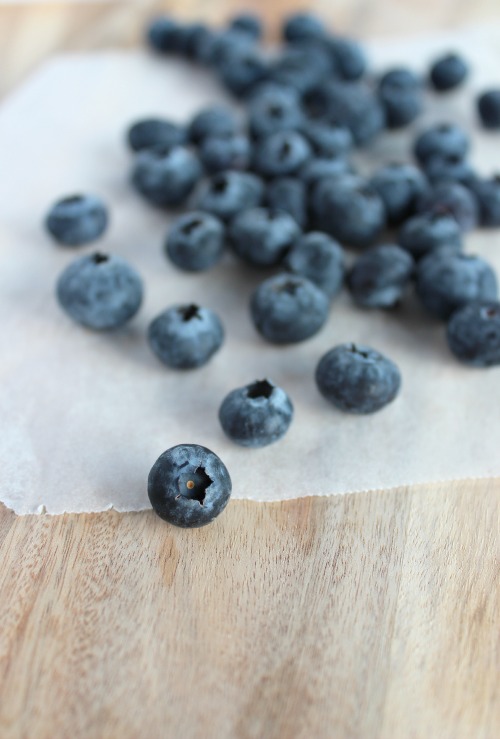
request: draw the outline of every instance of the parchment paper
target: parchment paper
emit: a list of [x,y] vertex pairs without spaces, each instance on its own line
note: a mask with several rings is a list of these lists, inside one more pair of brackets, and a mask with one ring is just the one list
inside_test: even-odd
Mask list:
[[[394,314],[356,309],[346,293],[334,302],[327,327],[312,341],[280,349],[263,343],[250,324],[246,303],[261,275],[244,270],[228,256],[219,268],[199,276],[186,275],[174,269],[161,253],[169,217],[143,204],[127,183],[130,159],[122,140],[128,122],[149,114],[164,114],[182,122],[202,106],[224,98],[210,75],[178,62],[162,62],[143,53],[110,53],[59,57],[45,66],[0,109],[0,344],[1,370],[0,499],[19,513],[142,509],[149,506],[145,484],[150,466],[164,449],[180,442],[197,442],[215,450],[227,464],[233,479],[234,497],[269,501],[314,494],[336,494],[440,480],[500,475],[500,369],[481,371],[459,365],[446,348],[443,325],[426,318],[410,299]],[[55,279],[72,259],[96,247],[73,250],[55,246],[40,227],[46,209],[54,199],[77,190],[100,193],[110,205],[113,223],[98,249],[119,253],[137,266],[146,283],[144,308],[125,330],[112,334],[96,334],[76,326],[59,310],[54,297]],[[366,343],[390,355],[400,366],[404,381],[400,397],[382,412],[365,418],[346,415],[325,404],[314,386],[313,375],[318,358],[335,343],[352,340]],[[482,29],[451,36],[373,44],[371,50],[375,68],[402,61],[422,69],[438,51],[461,47],[475,68],[466,90],[437,99],[418,126],[452,116],[471,129],[476,126],[472,92],[500,80],[500,33]],[[228,335],[224,349],[203,370],[181,373],[164,368],[149,351],[144,337],[148,323],[158,312],[176,301],[197,301],[221,313]],[[233,388],[267,376],[283,386],[294,400],[296,415],[288,435],[279,443],[259,451],[239,448],[224,438],[216,416],[222,397]],[[473,160],[486,175],[500,169],[500,137],[475,130]],[[381,159],[405,157],[413,132],[383,137],[363,166],[371,170]],[[467,250],[484,255],[500,270],[500,235],[482,231],[467,237]]]

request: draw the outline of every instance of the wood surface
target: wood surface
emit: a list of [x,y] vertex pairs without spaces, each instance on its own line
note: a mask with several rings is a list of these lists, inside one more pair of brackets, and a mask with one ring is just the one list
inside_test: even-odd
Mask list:
[[[234,501],[214,525],[197,531],[175,530],[149,513],[17,517],[0,506],[0,738],[66,739],[79,737],[245,739],[289,738],[378,739],[492,739],[500,736],[500,619],[499,570],[500,480],[423,486],[333,498],[312,498],[269,504]],[[9,90],[43,59],[59,49],[86,49],[137,44],[143,22],[153,9],[178,7],[184,17],[226,18],[239,3],[180,0],[176,3],[126,2],[80,5],[0,6],[1,92]],[[498,0],[394,0],[325,2],[312,4],[339,28],[365,35],[402,33],[499,18]],[[307,3],[282,1],[244,3],[265,12],[272,35],[283,12]]]

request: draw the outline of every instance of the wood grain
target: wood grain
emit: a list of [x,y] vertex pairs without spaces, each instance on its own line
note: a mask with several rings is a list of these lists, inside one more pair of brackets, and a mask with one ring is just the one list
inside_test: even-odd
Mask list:
[[[215,525],[196,531],[175,530],[149,513],[17,517],[0,505],[0,739],[77,737],[261,739],[306,737],[344,739],[495,739],[500,733],[499,667],[500,663],[499,540],[500,484],[498,480],[435,485],[336,498],[311,498],[268,505],[234,501]],[[186,0],[171,3],[143,2],[0,7],[1,95],[55,51],[136,45],[145,20],[155,9],[178,9],[183,17],[227,18],[239,2]],[[362,35],[403,33],[499,18],[498,0],[379,0],[309,2],[338,28]],[[244,2],[265,14],[271,37],[276,35],[280,16],[306,2]]]
[[176,530],[149,513],[16,517],[3,509],[1,517],[0,641],[1,737],[235,737],[245,739],[267,737],[417,737],[492,739],[498,735],[499,598],[498,579],[499,484],[483,481],[332,498],[309,498],[272,505],[235,501],[213,526],[193,531]]

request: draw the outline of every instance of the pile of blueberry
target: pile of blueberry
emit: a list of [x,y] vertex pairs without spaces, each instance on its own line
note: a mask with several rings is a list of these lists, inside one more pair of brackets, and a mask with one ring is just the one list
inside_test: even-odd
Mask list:
[[[345,284],[355,303],[365,309],[395,309],[412,284],[425,311],[446,323],[449,350],[462,362],[479,368],[500,364],[500,309],[495,272],[484,259],[462,253],[464,233],[479,226],[500,227],[500,177],[480,178],[468,160],[470,136],[450,120],[422,131],[414,141],[413,162],[389,162],[365,178],[357,172],[351,157],[354,147],[366,147],[385,129],[398,129],[412,123],[422,113],[425,84],[439,94],[451,91],[462,84],[469,72],[467,63],[457,54],[444,55],[431,66],[427,81],[405,67],[392,68],[376,80],[369,72],[364,51],[356,41],[329,33],[317,17],[301,13],[287,18],[283,26],[284,48],[271,55],[259,45],[263,30],[259,18],[246,13],[233,19],[228,28],[216,31],[203,24],[182,25],[170,18],[155,19],[146,33],[150,47],[161,55],[177,54],[212,70],[224,87],[246,105],[247,119],[244,126],[230,109],[218,105],[202,110],[185,126],[163,119],[139,120],[128,129],[127,142],[135,156],[131,181],[138,193],[153,206],[188,209],[174,220],[165,243],[165,255],[179,269],[194,273],[214,268],[228,248],[251,268],[277,269],[256,288],[248,307],[255,328],[266,341],[279,345],[301,342],[317,333],[327,320],[332,302]],[[157,514],[179,526],[200,526],[212,520],[225,507],[232,487],[228,471],[216,454],[198,445],[179,445],[161,455],[150,472],[148,491]],[[78,323],[95,330],[117,329],[134,316],[141,304],[144,286],[135,269],[118,256],[97,253],[75,260],[58,279],[57,295],[62,308]],[[320,394],[342,411],[363,414],[376,412],[397,397],[401,382],[400,370],[389,358],[369,347],[351,343],[332,348],[317,363],[315,378]],[[187,369],[204,366],[225,341],[222,320],[208,308],[188,302],[168,307],[149,325],[148,338],[152,351],[168,368]],[[245,447],[262,447],[283,438],[293,418],[293,403],[284,390],[264,378],[229,393],[220,406],[219,421],[228,438]],[[63,245],[76,246],[94,241],[104,233],[109,218],[104,203],[92,195],[78,195],[57,202],[45,221],[51,235]],[[500,89],[484,91],[477,99],[477,115],[485,128],[500,130]],[[346,269],[345,246],[362,251],[350,269]]]

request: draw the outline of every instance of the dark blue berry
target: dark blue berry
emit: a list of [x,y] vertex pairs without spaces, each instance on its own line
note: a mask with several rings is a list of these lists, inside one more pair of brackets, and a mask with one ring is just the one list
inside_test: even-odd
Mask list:
[[280,274],[263,281],[253,294],[250,303],[251,317],[258,332],[269,342],[280,345],[301,342],[311,337],[319,331],[324,324],[328,315],[329,303],[327,295],[310,281],[305,278],[288,274]]
[[142,281],[139,275],[126,261],[119,257],[97,253],[74,260],[62,273],[57,283],[57,298],[64,311],[76,322],[94,330],[109,330],[121,327],[135,315],[140,307],[143,295]]
[[151,349],[163,364],[175,369],[193,369],[205,365],[221,346],[224,340],[224,329],[218,316],[212,311],[194,304],[175,305],[167,309],[152,321],[148,330],[148,338]]
[[431,188],[424,194],[419,203],[417,210],[423,213],[447,213],[453,216],[463,231],[469,231],[477,226],[479,218],[478,206],[476,198],[472,192],[467,188],[459,183],[451,182],[440,182]]
[[315,91],[317,105],[319,96],[319,103],[323,109],[323,116],[347,127],[358,145],[365,145],[372,141],[382,130],[385,124],[385,116],[384,111],[379,101],[371,89],[362,82],[351,82],[333,81],[324,86],[320,94],[319,90]]
[[144,149],[137,154],[132,173],[132,183],[140,194],[151,203],[157,206],[177,206],[185,202],[193,190],[201,175],[202,170],[199,160],[189,149],[183,147],[167,148],[158,146],[148,149]]
[[286,18],[283,24],[283,38],[287,41],[291,42],[320,39],[325,35],[325,29],[322,21],[316,16],[312,14],[304,12],[300,12],[292,14]]
[[152,20],[146,32],[147,40],[151,48],[160,53],[168,54],[177,52],[179,49],[182,30],[181,26],[175,21],[167,17],[160,17]]
[[181,269],[188,271],[201,271],[209,269],[219,261],[224,251],[225,228],[221,221],[211,214],[194,211],[182,215],[174,221],[168,234],[165,247],[167,255],[174,264]]
[[334,157],[347,156],[353,148],[353,139],[350,130],[345,126],[340,125],[323,121],[313,121],[307,120],[303,125],[301,132],[305,135],[312,147],[314,154],[318,157]]
[[93,242],[103,235],[108,224],[108,213],[106,207],[101,199],[92,195],[82,195],[78,194],[66,197],[56,202],[51,208],[45,219],[45,225],[48,231],[57,242],[66,246],[79,246]]
[[377,191],[385,206],[388,223],[392,225],[398,225],[414,214],[417,203],[426,190],[427,184],[426,180],[419,169],[409,164],[396,163],[383,166],[375,172],[370,181],[372,187]]
[[257,41],[263,37],[263,25],[259,16],[251,13],[240,13],[232,18],[229,25],[231,29],[249,36],[254,40]]
[[271,266],[279,264],[283,257],[296,241],[300,235],[300,228],[290,215],[281,211],[275,211],[264,208],[254,208],[242,212],[235,217],[228,228],[228,237],[234,250],[244,261],[255,266]]
[[471,303],[457,311],[451,316],[447,329],[447,337],[449,348],[458,359],[466,364],[477,367],[488,367],[500,364],[500,303],[495,301]]
[[420,164],[423,164],[432,157],[436,155],[454,156],[464,160],[470,148],[470,140],[468,134],[456,124],[448,123],[440,123],[428,128],[417,137],[414,147],[414,154]]
[[229,500],[232,487],[228,470],[219,457],[207,448],[196,444],[181,444],[167,450],[157,460],[150,471],[148,479],[148,495],[152,506],[156,514],[169,523],[184,528],[194,528],[203,526],[213,521],[225,508]]
[[326,234],[319,232],[309,232],[298,239],[289,251],[284,260],[284,265],[290,272],[308,279],[316,285],[331,298],[335,297],[342,287],[345,274],[345,261],[343,249],[336,241]]
[[294,88],[301,94],[307,93],[332,75],[332,58],[325,49],[315,43],[305,43],[287,47],[272,63],[270,71],[270,78],[278,84]]
[[431,183],[437,183],[443,181],[455,181],[467,185],[472,182],[475,176],[474,171],[470,163],[465,159],[456,155],[446,154],[435,154],[427,159],[423,164],[423,168],[427,177]]
[[256,207],[261,203],[264,193],[264,185],[261,179],[254,175],[246,172],[239,172],[234,170],[215,174],[207,181],[197,195],[195,204],[198,209],[212,213],[224,221],[229,221],[242,210]]
[[256,85],[266,79],[268,75],[268,62],[258,50],[251,48],[247,49],[243,48],[230,54],[226,60],[217,67],[219,79],[229,92],[238,97],[245,97],[254,89]]
[[478,111],[482,124],[485,128],[495,130],[500,128],[500,89],[495,89],[484,92],[480,95],[477,100]]
[[435,61],[430,68],[429,79],[432,86],[437,92],[442,92],[454,89],[462,84],[466,78],[469,72],[469,68],[463,57],[455,53],[449,53]]
[[378,90],[378,95],[385,112],[386,124],[388,128],[398,128],[406,126],[413,122],[420,114],[423,108],[422,85],[420,78],[408,69],[402,68],[396,68],[385,73],[380,80]]
[[249,167],[251,159],[252,151],[251,143],[247,136],[240,134],[225,137],[219,136],[212,136],[204,139],[200,147],[199,152],[200,158],[206,171],[211,174],[222,171],[235,169],[238,170],[245,170]]
[[414,268],[414,261],[408,252],[396,245],[388,244],[373,247],[360,256],[349,273],[347,283],[354,301],[359,305],[366,308],[391,308],[400,303],[410,283]]
[[397,365],[382,354],[367,346],[349,343],[336,346],[324,355],[317,365],[315,377],[317,386],[323,397],[342,411],[359,414],[369,414],[379,410],[395,399],[399,391],[401,383],[401,376]]
[[335,155],[329,157],[313,158],[306,162],[298,174],[308,188],[312,188],[320,179],[340,176],[354,172],[349,160],[344,155]]
[[273,83],[266,83],[257,89],[251,97],[248,107],[250,133],[256,138],[269,135],[282,130],[290,131],[299,129],[303,122],[303,113],[301,109],[299,95],[294,89]]
[[364,247],[369,246],[375,241],[385,225],[385,207],[383,201],[374,189],[361,177],[354,175],[344,175],[334,178],[326,178],[319,180],[313,189],[311,199],[311,205],[313,218],[316,228],[331,235],[342,243],[346,243],[356,247]]
[[472,182],[471,187],[477,199],[479,207],[481,225],[488,227],[500,227],[500,174],[488,179],[479,179]]
[[186,129],[180,125],[167,120],[156,118],[150,118],[138,121],[129,128],[127,134],[127,141],[130,148],[134,151],[138,151],[160,145],[166,149],[185,144],[187,139]]
[[446,213],[430,212],[414,216],[404,223],[399,233],[398,244],[407,251],[417,260],[442,247],[446,247],[457,251],[461,250],[463,243],[462,230],[454,217]]
[[233,112],[228,108],[221,106],[213,106],[204,109],[194,116],[189,125],[188,131],[190,140],[198,146],[206,137],[219,136],[227,137],[238,133],[239,126]]
[[266,203],[269,208],[273,210],[283,211],[292,216],[300,228],[304,229],[307,224],[307,200],[305,184],[300,180],[294,177],[284,177],[272,180],[268,185],[266,192]]
[[472,302],[492,300],[497,299],[497,282],[494,271],[489,264],[479,257],[456,252],[448,249],[444,248],[430,254],[419,262],[416,274],[416,291],[421,303],[429,313],[441,319],[448,319],[454,311]]
[[233,441],[245,447],[260,448],[276,442],[286,434],[293,417],[293,404],[285,391],[268,380],[264,379],[234,390],[225,397],[219,409],[219,420],[226,435]]
[[337,72],[341,78],[347,81],[354,81],[360,79],[365,73],[367,69],[367,59],[364,51],[359,43],[352,39],[345,37],[334,37],[328,40],[328,44],[333,55]]
[[183,36],[180,50],[187,58],[199,63],[208,64],[211,59],[216,38],[215,34],[209,27],[202,23],[195,23],[184,28]]
[[252,49],[255,45],[255,40],[248,34],[235,29],[229,29],[216,34],[211,47],[211,53],[209,62],[217,68],[228,62],[232,55],[240,53],[244,49]]
[[255,170],[260,174],[267,177],[280,177],[295,174],[311,157],[311,147],[305,138],[299,133],[295,131],[277,131],[261,140],[255,150],[254,161]]

